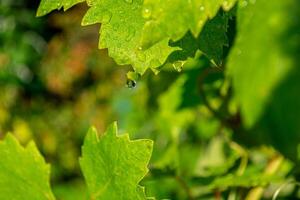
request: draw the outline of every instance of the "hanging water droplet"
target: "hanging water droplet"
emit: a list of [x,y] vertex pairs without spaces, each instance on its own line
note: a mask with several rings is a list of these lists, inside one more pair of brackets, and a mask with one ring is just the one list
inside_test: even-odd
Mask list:
[[200,7],[200,11],[204,11],[205,9],[205,8],[202,4]]
[[248,5],[248,1],[247,0],[243,0],[242,2],[241,0],[241,7],[246,7]]
[[151,17],[152,13],[152,8],[149,6],[147,6],[143,8],[142,15],[145,19],[149,19]]
[[156,76],[160,71],[155,68],[151,68],[151,69]]
[[131,4],[133,3],[133,0],[124,0],[126,3]]
[[127,73],[127,79],[126,84],[128,88],[135,88],[137,83],[137,81],[140,77],[141,76],[140,74],[136,72],[131,72],[131,71]]
[[182,61],[177,61],[172,64],[172,65],[174,69],[178,72],[181,72],[184,64],[186,62]]
[[127,79],[126,84],[128,88],[132,88],[131,89],[136,87],[136,81],[129,79]]
[[42,14],[43,15],[44,15],[48,12],[44,9],[43,8],[41,12]]
[[102,15],[102,21],[101,19],[102,24],[106,24],[109,23],[112,17],[112,13],[109,11],[104,11]]
[[94,6],[93,2],[95,1],[92,0],[86,0],[87,4],[87,5],[91,7],[92,6]]

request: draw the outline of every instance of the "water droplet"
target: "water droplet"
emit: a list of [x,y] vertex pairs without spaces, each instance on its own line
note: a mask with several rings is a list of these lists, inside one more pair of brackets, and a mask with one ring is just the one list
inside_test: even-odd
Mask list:
[[127,79],[126,84],[128,88],[132,88],[136,87],[137,81],[141,76],[139,73],[130,71],[130,72],[127,73]]
[[42,9],[41,12],[42,15],[44,15],[48,12],[44,9]]
[[241,7],[246,7],[248,5],[248,1],[244,0],[242,1],[241,2]]
[[136,87],[136,81],[131,79],[127,79],[126,84],[128,88],[132,88],[131,89]]
[[126,36],[126,41],[131,41],[132,39],[135,35],[135,29],[131,28],[129,28]]
[[256,2],[256,0],[250,0],[251,5],[252,4],[255,4]]
[[160,71],[155,68],[151,68],[151,69],[156,76]]
[[94,6],[93,1],[94,0],[88,0],[86,1],[88,5],[89,6],[91,6],[89,7]]
[[205,9],[205,8],[202,4],[200,7],[200,11],[204,11]]
[[106,24],[109,23],[112,17],[112,13],[109,11],[104,11],[102,15],[102,22],[101,20],[102,24]]
[[149,19],[151,17],[152,13],[152,8],[149,6],[147,6],[143,8],[142,15],[145,19]]
[[186,62],[182,61],[177,61],[172,64],[172,65],[175,70],[179,72],[181,72],[184,64]]
[[199,20],[198,23],[198,27],[202,27],[204,23],[204,21],[203,20]]
[[133,0],[124,0],[126,3],[131,4],[133,3]]

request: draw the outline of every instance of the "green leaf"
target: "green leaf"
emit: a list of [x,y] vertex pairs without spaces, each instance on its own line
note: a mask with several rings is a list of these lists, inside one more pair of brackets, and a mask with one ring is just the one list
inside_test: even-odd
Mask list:
[[50,186],[49,180],[50,174],[50,166],[46,164],[42,156],[41,156],[34,143],[32,142],[24,149],[11,134],[8,134],[4,140],[0,142],[0,199],[19,200],[29,199],[32,200],[53,200],[55,199],[51,191]]
[[115,122],[108,129],[105,134],[99,138],[97,132],[94,128],[90,129],[85,139],[82,149],[82,157],[80,160],[80,165],[87,183],[91,199],[98,200],[99,199],[121,200],[146,199],[143,187],[137,185],[148,172],[147,166],[152,152],[153,141],[149,140],[130,140],[128,135],[117,136],[117,126]]
[[158,42],[162,40],[169,39],[176,41],[183,37],[189,30],[193,33],[194,37],[197,37],[200,32],[208,19],[214,17],[222,6],[225,10],[229,10],[235,4],[236,0],[193,0],[189,1],[183,0],[174,0],[170,1],[162,0],[145,0],[144,4],[143,13],[144,18],[149,19],[146,23],[143,28],[143,34],[141,43],[144,48],[147,48]]
[[215,175],[219,175],[223,174],[228,171],[228,169],[234,165],[239,156],[237,152],[233,151],[225,141],[225,139],[221,137],[213,137],[208,145],[199,157],[199,158],[195,172],[197,176],[201,176],[205,177]]
[[[251,0],[244,0],[239,2],[238,15],[238,25],[237,29],[238,34],[233,48],[230,54],[228,62],[228,74],[233,78],[233,85],[235,92],[235,97],[240,106],[244,122],[247,127],[253,126],[261,116],[267,103],[269,103],[271,94],[274,90],[286,76],[293,66],[293,55],[289,54],[289,47],[285,48],[288,39],[284,36],[292,24],[300,16],[295,14],[291,15],[290,12],[294,7],[299,7],[297,0],[285,0],[287,1],[276,0],[272,1],[264,0],[255,1]],[[300,44],[295,40],[288,44]]]
[[86,0],[41,0],[41,2],[38,9],[37,14],[37,16],[42,16],[47,14],[54,10],[58,10],[62,8],[64,8],[65,11],[70,8],[76,4],[81,3],[79,2],[83,2]]
[[142,74],[149,68],[153,68],[154,69],[159,67],[164,63],[171,52],[179,48],[173,48],[168,46],[168,40],[164,40],[160,41],[147,50],[142,50],[139,44],[141,39],[142,31],[145,21],[142,16],[142,10],[143,0],[135,0],[131,1],[119,0],[114,1],[108,0],[90,0],[89,4],[91,7],[83,18],[82,25],[88,25],[98,23],[102,23],[100,31],[100,39],[99,48],[108,48],[109,54],[119,65],[131,64],[136,72]]
[[168,62],[175,62],[179,60],[186,61],[189,57],[193,58],[195,56],[196,52],[200,50],[203,53],[214,63],[218,65],[222,64],[223,52],[223,48],[228,45],[228,39],[226,34],[227,30],[228,20],[229,15],[225,13],[220,13],[212,19],[207,22],[203,28],[199,36],[196,39],[190,31],[182,38],[179,41],[171,43],[170,45],[179,47],[182,50],[175,51],[168,57]]

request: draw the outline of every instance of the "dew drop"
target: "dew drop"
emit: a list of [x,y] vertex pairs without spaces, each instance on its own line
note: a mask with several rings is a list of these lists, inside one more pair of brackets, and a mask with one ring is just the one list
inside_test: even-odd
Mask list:
[[133,2],[133,0],[123,0],[126,2],[124,3],[132,4]]
[[90,7],[94,5],[92,0],[88,0],[86,1],[88,5],[89,7],[90,5]]
[[186,62],[182,61],[178,61],[174,62],[172,66],[173,66],[173,67],[177,72],[181,72],[184,64]]
[[137,84],[137,80],[139,79],[141,75],[139,73],[130,71],[130,72],[127,73],[127,79],[126,84],[128,88],[135,88]]
[[112,17],[112,13],[109,11],[104,11],[102,17],[102,22],[101,20],[102,24],[106,24],[109,23]]
[[248,1],[244,0],[242,1],[241,2],[241,7],[246,7],[248,5]]
[[48,12],[44,9],[43,8],[41,12],[42,14],[43,15],[44,15]]
[[136,87],[136,81],[131,79],[127,79],[126,84],[128,88],[132,88],[131,89]]
[[155,68],[151,68],[151,69],[155,75],[159,74],[160,71],[159,70]]
[[146,6],[146,8],[145,6],[142,12],[142,16],[146,19],[149,19],[151,17],[152,13],[152,8],[150,6]]
[[200,7],[200,11],[204,11],[205,9],[205,8],[202,4]]

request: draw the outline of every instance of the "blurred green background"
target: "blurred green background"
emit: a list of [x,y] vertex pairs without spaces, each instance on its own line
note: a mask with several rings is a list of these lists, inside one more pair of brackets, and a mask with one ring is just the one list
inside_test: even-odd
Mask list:
[[[150,166],[150,174],[141,182],[147,189],[148,196],[154,196],[158,199],[191,199],[190,194],[194,194],[201,199],[216,199],[220,193],[223,199],[232,199],[246,193],[254,186],[270,184],[264,192],[264,198],[269,200],[282,182],[293,178],[289,176],[293,165],[285,159],[272,176],[265,176],[265,169],[272,160],[280,155],[268,145],[251,148],[243,147],[231,140],[232,131],[213,115],[207,105],[207,99],[213,107],[219,107],[230,91],[229,84],[222,73],[217,72],[211,73],[200,82],[204,85],[199,89],[199,77],[210,69],[211,63],[202,55],[188,61],[180,73],[167,66],[158,76],[149,71],[139,80],[135,88],[126,87],[126,73],[130,70],[130,66],[117,66],[104,50],[97,50],[99,26],[80,27],[82,17],[87,8],[82,4],[71,9],[65,13],[55,12],[43,18],[36,18],[35,14],[39,1],[19,0],[0,0],[0,139],[8,132],[12,132],[24,145],[33,140],[52,167],[51,182],[58,199],[85,199],[86,193],[78,162],[84,137],[89,127],[93,124],[101,134],[111,122],[118,121],[120,133],[128,132],[132,138],[152,138],[155,142],[154,150]],[[297,197],[297,189],[293,184],[282,193],[284,199]],[[228,102],[231,113],[235,114],[237,110],[234,102]],[[205,90],[206,97],[200,96],[200,91]]]

